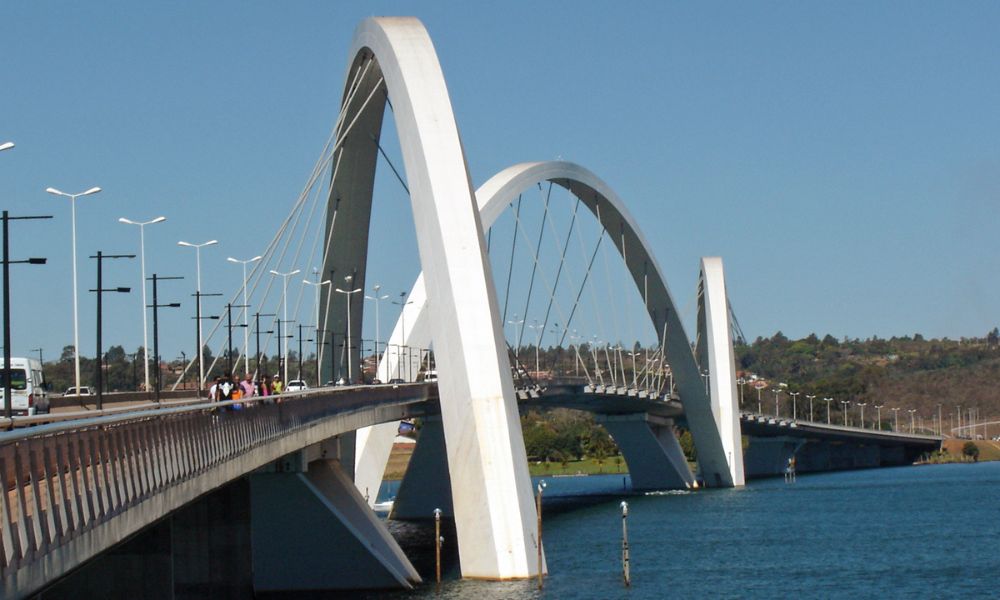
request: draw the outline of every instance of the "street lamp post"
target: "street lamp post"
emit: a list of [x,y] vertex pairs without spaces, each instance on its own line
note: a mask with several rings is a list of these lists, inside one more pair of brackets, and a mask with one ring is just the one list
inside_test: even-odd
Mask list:
[[813,402],[817,396],[815,395],[811,395],[807,394],[805,397],[809,400],[809,421],[814,423]]
[[245,375],[249,375],[249,355],[248,351],[249,339],[248,314],[249,310],[247,290],[247,264],[261,260],[262,256],[258,255],[250,259],[245,260],[241,260],[231,257],[227,257],[227,261],[234,263],[241,264],[242,268],[242,290],[244,311],[243,312],[244,344],[243,351],[245,367]]
[[861,428],[863,429],[865,428],[864,415],[864,408],[867,404],[866,402],[864,403],[860,402],[856,404],[860,407],[860,418]]
[[518,314],[513,314],[513,320],[508,320],[506,324],[511,324],[515,326],[515,338],[517,341],[514,350],[515,359],[519,359],[519,348],[521,336],[521,327],[524,323],[524,319],[518,320]]
[[[155,273],[151,276],[153,295],[153,303],[147,307],[153,309],[153,329],[154,361],[156,365],[156,371],[154,380],[155,390],[155,399],[158,404],[160,403],[160,394],[162,386],[161,381],[162,376],[160,366],[158,340],[158,309],[166,307],[173,308],[179,308],[182,304],[176,303],[158,304],[158,281],[167,280],[179,280],[184,278],[177,276],[160,277]],[[184,368],[186,371],[186,354],[182,351],[182,359],[184,363]]]
[[51,194],[70,198],[71,209],[72,249],[73,304],[74,332],[74,355],[75,383],[77,394],[79,395],[81,383],[80,368],[79,341],[78,298],[77,269],[76,234],[76,216],[75,204],[78,197],[94,194],[100,192],[101,188],[95,186],[83,192],[75,194],[68,194],[50,186],[45,191]]
[[[270,274],[282,277],[282,317],[281,321],[288,322],[287,317],[287,285],[288,277],[299,273],[301,269],[294,269],[293,271],[287,272],[281,272],[274,270],[270,270]],[[283,355],[287,357],[287,338],[282,340],[279,334],[279,344],[283,344]],[[284,364],[282,374],[283,380],[286,384],[288,380],[287,364]],[[279,323],[279,332],[281,328]],[[281,352],[281,346],[278,351]]]
[[895,432],[899,432],[898,419],[898,411],[901,410],[897,407],[893,408],[891,408],[894,414],[894,427],[893,431]]
[[219,319],[219,315],[202,316],[201,311],[201,298],[209,296],[215,297],[223,295],[220,293],[210,293],[208,294],[197,291],[193,295],[196,299],[196,314],[194,318],[196,321],[196,334],[199,345],[197,356],[198,356],[199,374],[198,392],[199,396],[205,386],[204,363],[203,353],[201,344],[202,338],[202,329],[201,324],[202,320],[215,320]]
[[880,409],[884,406],[882,405],[873,405],[877,412],[877,428],[880,432],[882,430],[881,425]]
[[97,410],[103,410],[103,370],[100,359],[103,355],[102,342],[102,301],[103,293],[109,292],[116,293],[130,293],[130,287],[119,287],[106,289],[102,287],[102,269],[103,259],[135,258],[135,255],[128,254],[104,255],[101,251],[97,251],[97,255],[89,257],[97,260],[97,287],[88,291],[96,293],[96,340],[97,350],[96,354],[97,360],[96,379],[96,400]]
[[[407,333],[405,327],[405,306],[413,303],[412,301],[406,300],[406,292],[400,292],[398,301],[392,301],[393,304],[400,306],[401,343],[397,349],[397,374],[402,378],[401,362],[402,348],[405,344]],[[388,373],[388,365],[387,367],[387,375]]]
[[[232,377],[233,373],[232,354],[232,329],[235,327],[242,327],[245,331],[247,328],[247,324],[241,324],[233,325],[232,323],[231,314],[232,308],[240,308],[247,309],[249,306],[245,304],[241,305],[235,305],[228,302],[226,306],[227,322],[226,326],[228,334],[227,339],[227,375]],[[248,332],[244,331],[246,337],[248,336]]]
[[144,362],[144,378],[145,390],[148,392],[150,386],[149,363],[148,340],[147,334],[148,330],[146,305],[147,303],[145,280],[146,282],[144,248],[144,230],[145,226],[163,222],[167,219],[161,215],[149,221],[141,222],[134,221],[123,217],[118,219],[120,223],[134,225],[138,226],[140,230],[140,246],[141,282],[142,294],[141,298],[142,308],[143,338]]
[[379,296],[381,286],[377,284],[373,286],[374,296],[365,295],[365,299],[375,301],[375,315],[376,319],[375,334],[375,343],[376,371],[382,362],[386,362],[386,370],[385,377],[382,381],[388,381],[388,366],[387,361],[379,360],[380,326],[379,309],[381,301],[389,298],[388,294]]
[[[352,362],[352,341],[351,320],[352,296],[357,293],[361,292],[363,288],[357,288],[350,290],[343,290],[339,288],[335,288],[335,292],[345,294],[347,307],[346,311],[347,315],[346,356],[347,360],[348,380],[348,384],[353,383]],[[350,287],[353,280],[353,275],[343,277],[347,287]]]
[[[46,258],[33,258],[15,261],[9,259],[9,220],[45,219],[52,218],[50,216],[10,217],[6,209],[2,213],[2,232],[3,236],[2,245],[3,321],[3,344],[4,362],[3,369],[4,411],[6,419],[11,423],[13,415],[12,406],[11,363],[12,359],[11,336],[10,288],[9,265],[14,264],[46,264]],[[0,149],[4,150],[13,147],[13,143],[7,142]]]
[[834,399],[831,397],[824,397],[822,400],[827,403],[827,422],[829,426],[831,423],[831,404]]
[[850,405],[850,401],[841,400],[840,403],[842,405],[842,409],[844,420],[844,426],[846,427],[848,424],[847,418],[848,416],[848,406]]
[[[316,355],[316,367],[317,387],[322,386],[321,375],[321,346],[324,342],[321,341],[320,333],[326,331],[321,329],[320,318],[320,293],[322,285],[331,285],[333,281],[328,279],[322,281],[312,282],[307,280],[303,280],[304,284],[315,286],[315,324],[317,348]],[[378,310],[376,306],[376,318],[378,315]],[[317,271],[317,279],[320,277]],[[334,352],[331,347],[331,354]],[[377,291],[379,286],[375,286]]]
[[537,380],[540,369],[539,348],[541,334],[544,326],[539,324],[537,320],[534,320],[533,324],[528,326],[531,329],[536,332],[535,355],[536,360],[535,363],[536,368],[534,378]]
[[914,432],[914,415],[916,411],[916,409],[908,409],[910,416],[911,425],[910,432],[912,435]]
[[641,351],[637,352],[633,350],[626,353],[632,358],[633,376],[633,389],[638,389],[637,372],[636,367],[637,357],[644,355]]
[[202,247],[218,244],[218,240],[210,240],[199,244],[195,244],[183,241],[178,241],[177,244],[181,246],[195,248],[196,254],[196,292],[197,307],[196,311],[199,317],[197,320],[197,332],[199,372],[199,391],[204,388],[205,378],[205,374],[203,368],[203,344],[201,320],[200,316],[201,308],[201,289],[200,266],[200,251]]
[[260,347],[260,334],[263,333],[270,334],[274,332],[270,330],[266,331],[260,331],[260,324],[259,320],[261,316],[265,316],[272,317],[277,315],[272,313],[264,314],[257,312],[259,313],[255,313],[255,332],[256,346],[255,351],[255,371],[257,375],[255,379],[264,377],[260,365],[260,360],[261,356]]
[[779,418],[779,396],[782,391],[780,388],[772,388],[772,392],[774,393],[775,403],[775,419]]
[[282,333],[282,323],[286,324],[296,322],[293,320],[285,321],[279,318],[277,320],[278,359],[278,371],[283,379],[285,385],[287,385],[287,340],[291,338],[291,334]]
[[802,392],[789,392],[789,396],[791,396],[793,401],[793,420],[797,420],[797,397]]
[[298,327],[298,375],[296,379],[303,380],[302,369],[303,341],[311,342],[315,340],[311,339],[303,340],[302,330],[305,326],[307,328],[310,326],[299,324]]

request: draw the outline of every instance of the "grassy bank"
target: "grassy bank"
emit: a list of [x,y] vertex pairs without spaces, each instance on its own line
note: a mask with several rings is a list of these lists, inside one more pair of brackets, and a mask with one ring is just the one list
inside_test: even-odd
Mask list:
[[557,462],[535,462],[529,463],[529,469],[532,476],[559,476],[605,474],[623,474],[628,472],[626,463],[620,455],[599,461],[589,458],[577,461],[569,461],[565,463]]
[[[577,461],[569,461],[565,463],[549,462],[534,462],[528,464],[532,476],[560,476],[606,474],[623,474],[628,472],[626,463],[620,455],[599,461],[595,459],[585,459]],[[385,479],[390,480],[402,479],[412,454],[412,446],[396,446],[393,450],[386,468]]]
[[[942,452],[933,454],[928,462],[935,463],[972,462],[971,458],[963,454],[963,449],[968,440],[958,439],[948,439],[943,441]],[[979,440],[973,442],[979,450],[978,461],[996,461],[1000,460],[1000,443],[986,440]]]

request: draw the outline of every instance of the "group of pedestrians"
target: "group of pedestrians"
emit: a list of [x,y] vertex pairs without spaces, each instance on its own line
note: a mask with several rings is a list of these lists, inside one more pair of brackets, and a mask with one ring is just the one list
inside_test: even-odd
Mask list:
[[[215,401],[221,401],[238,400],[247,398],[272,396],[281,394],[284,387],[280,376],[276,375],[272,378],[268,375],[255,379],[248,373],[242,381],[238,375],[226,374],[216,378],[213,384],[209,389],[209,398]],[[240,408],[238,404],[233,407]]]

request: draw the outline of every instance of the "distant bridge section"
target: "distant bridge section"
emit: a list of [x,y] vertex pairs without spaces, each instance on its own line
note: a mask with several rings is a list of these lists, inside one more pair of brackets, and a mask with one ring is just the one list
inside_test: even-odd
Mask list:
[[745,469],[748,477],[755,478],[781,475],[785,470],[791,457],[795,458],[797,472],[804,473],[908,465],[918,460],[921,456],[940,449],[942,438],[937,436],[913,434],[776,418],[752,413],[742,413],[740,419],[742,434],[749,437],[749,445],[745,452]]

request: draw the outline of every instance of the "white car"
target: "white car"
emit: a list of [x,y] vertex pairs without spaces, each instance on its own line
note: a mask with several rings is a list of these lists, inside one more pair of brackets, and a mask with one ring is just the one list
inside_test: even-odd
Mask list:
[[89,396],[93,395],[91,388],[87,386],[81,386],[78,393],[76,387],[71,387],[66,390],[63,395],[66,396]]
[[307,383],[302,380],[290,380],[285,388],[285,391],[290,393],[295,392],[300,392],[305,391],[309,389]]

